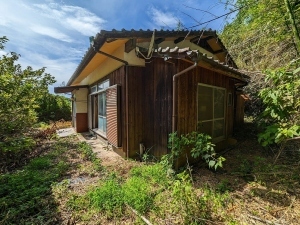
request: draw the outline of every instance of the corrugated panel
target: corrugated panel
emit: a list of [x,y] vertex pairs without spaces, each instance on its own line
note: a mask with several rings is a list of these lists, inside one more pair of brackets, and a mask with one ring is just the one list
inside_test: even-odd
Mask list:
[[119,99],[120,95],[120,90],[119,92],[120,87],[117,85],[115,85],[107,89],[106,94],[106,100],[107,106],[106,104],[107,110],[107,139],[113,146],[117,147],[121,147],[121,141],[120,122],[120,115],[119,117],[120,110],[119,103],[120,103]]

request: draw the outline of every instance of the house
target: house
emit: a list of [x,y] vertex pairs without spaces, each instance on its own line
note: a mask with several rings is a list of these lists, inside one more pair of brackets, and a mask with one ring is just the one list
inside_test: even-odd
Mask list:
[[239,70],[215,32],[210,30],[184,31],[117,30],[107,31],[103,30],[91,39],[91,45],[65,87],[55,87],[55,93],[71,92],[73,101],[72,107],[73,125],[77,132],[92,131],[112,144],[114,150],[122,156],[132,158],[137,157],[142,145],[153,155],[158,157],[167,153],[168,134],[176,131],[180,134],[191,132],[197,130],[211,135],[214,143],[222,147],[226,145],[226,141],[232,137],[234,126],[238,126],[243,115],[241,96],[241,88],[247,84],[245,77]]

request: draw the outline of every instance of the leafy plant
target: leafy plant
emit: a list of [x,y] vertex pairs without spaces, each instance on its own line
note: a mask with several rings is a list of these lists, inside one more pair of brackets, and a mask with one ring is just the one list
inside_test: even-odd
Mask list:
[[[0,110],[0,141],[5,141],[7,137],[17,135],[33,125],[37,119],[37,115],[35,110],[38,106],[36,101],[39,97],[48,92],[48,85],[55,83],[54,77],[49,74],[45,73],[45,68],[34,70],[29,65],[26,69],[22,69],[21,65],[16,63],[20,56],[12,51],[11,53],[1,56],[0,57]],[[8,40],[5,36],[0,39],[0,49],[4,49],[4,43]]]
[[285,142],[285,140],[300,136],[300,96],[299,92],[300,88],[300,58],[299,60],[294,61],[287,67],[273,71],[267,71],[266,76],[266,82],[270,85],[262,90],[261,89],[260,96],[266,108],[260,116],[260,125],[263,131],[258,136],[259,142],[264,146]]
[[176,159],[181,155],[185,148],[190,148],[191,156],[194,158],[202,157],[206,162],[210,168],[218,169],[218,167],[222,167],[222,163],[226,160],[222,156],[217,157],[214,148],[215,145],[211,143],[211,137],[206,134],[196,132],[192,132],[187,134],[183,134],[178,136],[177,132],[169,134],[169,139],[168,146],[171,150],[170,157],[169,155],[169,159],[173,164],[175,159]]

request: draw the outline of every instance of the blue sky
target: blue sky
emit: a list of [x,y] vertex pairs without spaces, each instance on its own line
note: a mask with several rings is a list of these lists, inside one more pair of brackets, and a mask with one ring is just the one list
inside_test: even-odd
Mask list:
[[[56,77],[57,82],[54,86],[60,85],[64,80],[66,83],[75,70],[85,52],[89,46],[89,36],[94,36],[102,29],[106,30],[119,29],[175,29],[180,20],[187,30],[198,23],[202,23],[225,13],[226,11],[224,3],[220,3],[220,0],[143,0],[56,0],[0,0],[0,36],[7,36],[9,40],[4,51],[0,51],[0,55],[6,54],[7,52],[14,51],[21,55],[19,62],[23,67],[27,66],[31,66],[35,69],[46,67],[46,71]],[[206,29],[221,30],[225,23],[225,18],[221,18],[210,23],[192,28],[195,29]],[[50,91],[53,92],[53,87],[50,87]]]

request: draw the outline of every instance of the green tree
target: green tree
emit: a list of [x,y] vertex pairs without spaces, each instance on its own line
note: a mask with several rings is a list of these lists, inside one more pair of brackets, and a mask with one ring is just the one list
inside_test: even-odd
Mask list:
[[265,82],[265,70],[272,70],[287,66],[293,60],[299,57],[299,30],[300,18],[299,7],[300,5],[299,0],[286,0],[282,1],[276,0],[235,0],[237,1],[228,0],[227,3],[236,9],[240,8],[234,20],[226,25],[220,35],[224,43],[240,69],[241,69],[251,77],[251,83],[244,89],[246,93],[250,94],[252,101],[246,104],[246,113],[255,117],[261,113],[263,109],[263,104],[259,95],[260,90],[268,87],[268,83]]
[[[38,106],[36,99],[48,92],[48,85],[55,83],[54,77],[49,74],[44,72],[45,68],[34,70],[29,66],[23,70],[20,64],[17,64],[17,60],[19,59],[19,55],[13,52],[12,52],[0,57],[0,132],[0,142],[5,140],[6,137],[21,133],[36,122],[37,118],[37,114],[35,110]],[[0,49],[4,49],[5,43],[9,40],[5,37],[0,37]]]
[[[230,23],[225,26],[221,34],[222,40],[239,67],[247,70],[260,71],[267,69],[273,69],[285,66],[299,55],[298,42],[300,34],[292,31],[300,29],[295,25],[300,23],[299,8],[299,0],[287,0],[283,1],[275,0],[241,0],[233,1],[229,0],[228,2],[233,2],[234,7],[240,9],[235,19]],[[285,3],[287,3],[290,7],[288,11]]]
[[48,122],[52,120],[56,121],[62,119],[67,120],[65,121],[71,120],[71,106],[70,99],[67,98],[63,96],[51,94],[49,93],[45,93],[37,99],[38,108],[36,110],[38,118],[39,121]]

